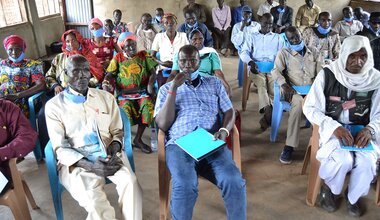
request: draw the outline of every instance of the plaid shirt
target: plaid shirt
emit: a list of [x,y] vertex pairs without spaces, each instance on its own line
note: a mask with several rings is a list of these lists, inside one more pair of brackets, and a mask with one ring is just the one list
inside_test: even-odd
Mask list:
[[[176,107],[176,119],[169,130],[169,133],[166,145],[173,144],[175,140],[193,131],[198,127],[202,127],[212,133],[217,131],[220,126],[218,122],[218,113],[227,111],[233,107],[224,87],[219,79],[213,76],[211,77],[201,77],[200,84],[195,88],[191,85],[185,83],[178,88],[176,94],[176,99],[175,103]],[[170,82],[165,84],[160,88],[156,102],[155,111],[154,116],[158,114],[166,100],[167,95],[172,83]]]

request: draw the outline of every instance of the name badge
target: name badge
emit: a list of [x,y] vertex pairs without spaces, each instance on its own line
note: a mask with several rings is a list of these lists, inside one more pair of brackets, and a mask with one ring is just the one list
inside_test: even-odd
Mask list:
[[341,97],[337,96],[329,96],[329,100],[334,101],[341,101]]
[[342,104],[342,106],[344,110],[348,110],[353,108],[356,107],[356,102],[354,98],[353,100],[347,101]]
[[367,97],[368,92],[358,92],[357,91],[356,96],[361,97]]

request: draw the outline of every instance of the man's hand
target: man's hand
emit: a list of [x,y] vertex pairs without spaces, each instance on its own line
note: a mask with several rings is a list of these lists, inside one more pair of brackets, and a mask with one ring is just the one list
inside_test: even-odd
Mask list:
[[221,140],[226,141],[227,136],[227,132],[225,130],[221,130],[217,132],[214,134],[214,139],[217,140],[217,139]]
[[186,74],[182,72],[177,74],[176,75],[173,81],[173,84],[172,84],[175,88],[176,89],[183,84],[186,80],[190,80],[190,77]]
[[93,164],[90,171],[95,173],[96,175],[100,176],[105,177],[113,175],[120,169],[122,165],[120,164],[111,164],[108,159],[104,159],[100,157],[93,163]]
[[356,135],[354,145],[359,148],[363,148],[367,146],[372,137],[371,133],[369,129],[365,127]]
[[286,83],[285,82],[282,86],[281,84],[281,87],[283,91],[283,93],[285,100],[286,101],[290,103],[292,100],[293,95],[297,92],[290,86]]
[[54,87],[54,94],[56,95],[63,91],[63,87],[59,85],[58,85]]
[[113,156],[117,154],[119,152],[120,152],[122,146],[121,145],[118,141],[113,141],[109,146],[107,149],[107,155]]
[[337,127],[333,133],[338,139],[339,140],[341,145],[348,146],[352,146],[354,143],[354,139],[349,131],[345,128],[341,126]]
[[253,61],[251,61],[247,64],[250,66],[250,72],[254,74],[258,74],[259,73],[257,64]]
[[9,94],[4,96],[5,99],[10,101],[13,102],[17,100],[18,98],[17,94]]

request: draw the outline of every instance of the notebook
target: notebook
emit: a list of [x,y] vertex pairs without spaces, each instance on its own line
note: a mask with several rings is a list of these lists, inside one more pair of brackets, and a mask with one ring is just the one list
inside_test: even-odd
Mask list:
[[[373,151],[374,149],[372,144],[370,143],[364,148],[358,148],[354,146],[347,146],[343,145],[342,144],[341,149],[343,149],[351,151]],[[350,131],[351,135],[355,138],[359,131],[363,129],[365,127],[362,125],[344,125],[344,127]]]
[[204,129],[202,128],[197,128],[197,129],[190,133],[176,140],[175,143],[180,147],[187,153],[197,161],[199,161],[215,152],[227,144],[225,142],[221,140],[215,140],[213,139],[213,135]]
[[0,172],[0,194],[5,187],[8,182],[7,178],[4,176],[2,172]]
[[307,86],[292,86],[295,91],[296,89],[296,92],[300,95],[307,95],[309,93],[311,86],[309,85],[305,85]]

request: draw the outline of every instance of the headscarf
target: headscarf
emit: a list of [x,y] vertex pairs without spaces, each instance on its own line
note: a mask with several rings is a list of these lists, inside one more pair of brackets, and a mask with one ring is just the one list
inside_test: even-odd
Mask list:
[[161,20],[162,23],[164,23],[164,19],[165,21],[168,17],[172,17],[177,24],[178,22],[178,20],[176,16],[172,13],[165,13]]
[[[354,35],[349,37],[344,40],[340,50],[339,58],[327,66],[334,74],[336,78],[342,85],[351,90],[359,92],[366,92],[374,90],[380,88],[380,72],[374,68],[373,52],[371,48],[370,43],[367,37]],[[367,60],[360,72],[356,74],[351,73],[346,70],[346,65],[349,55],[360,50],[361,48],[365,48],[367,55]]]
[[103,26],[103,25],[102,21],[98,18],[92,18],[89,23],[88,25],[90,30],[91,29],[91,25],[95,23],[101,26],[102,28]]
[[121,44],[119,44],[121,48],[124,48],[125,45],[128,40],[138,41],[137,40],[137,39],[135,35],[133,34],[131,34],[127,36],[119,43]]
[[[77,30],[72,29],[67,31],[62,34],[61,39],[63,43],[62,48],[63,53],[67,55],[67,56],[71,56],[77,54],[83,55],[89,62],[90,64],[90,71],[93,76],[100,82],[102,81],[104,77],[104,73],[103,66],[98,62],[97,58],[93,53],[89,47],[88,47],[86,42],[82,36]],[[74,34],[77,40],[80,45],[79,49],[74,51],[72,50],[70,51],[66,49],[66,44],[65,37],[69,34]]]
[[132,32],[122,32],[119,36],[117,42],[117,43],[121,48],[121,43],[123,42],[126,37],[133,34]]
[[7,49],[8,51],[8,47],[12,44],[16,44],[20,46],[23,50],[24,52],[26,48],[26,44],[25,42],[20,36],[16,35],[11,35],[7,37],[3,40],[3,45],[6,51]]

